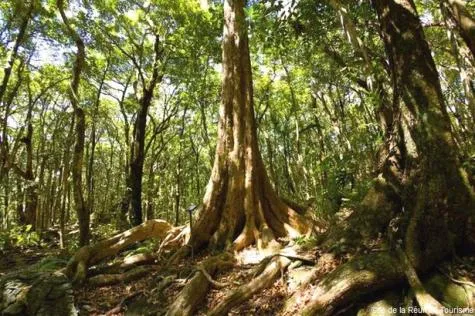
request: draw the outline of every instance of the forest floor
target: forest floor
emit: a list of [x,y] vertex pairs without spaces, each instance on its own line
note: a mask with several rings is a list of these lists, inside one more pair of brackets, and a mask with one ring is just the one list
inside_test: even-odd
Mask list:
[[[177,295],[196,271],[196,266],[208,257],[202,256],[189,260],[183,261],[174,267],[167,267],[159,265],[154,266],[154,271],[141,279],[135,281],[99,287],[89,286],[80,287],[75,291],[76,302],[82,315],[157,315],[164,314]],[[309,266],[296,266],[289,275],[282,271],[281,277],[270,287],[255,295],[249,300],[230,311],[229,315],[276,315],[282,308],[286,300],[298,286],[299,282],[308,277],[316,271]],[[217,305],[228,292],[253,279],[258,262],[250,264],[236,264],[232,269],[221,272],[214,277],[215,281],[228,285],[225,289],[213,288],[209,291],[204,302],[199,309],[197,315],[206,315],[207,311]],[[327,262],[325,267],[329,272],[341,262],[332,259]],[[298,254],[308,258],[317,257],[313,249]],[[170,285],[160,289],[162,283],[167,279],[171,280]]]
[[[195,273],[194,267],[206,258],[201,257],[184,262],[172,268],[156,265],[154,271],[139,280],[102,287],[83,286],[75,290],[76,304],[80,311],[80,315],[164,315],[172,302],[190,277]],[[281,315],[285,303],[305,279],[316,275],[321,277],[330,272],[347,259],[330,256],[321,257],[318,266],[321,271],[315,271],[315,267],[307,266],[294,267],[286,273],[282,272],[281,277],[270,287],[258,293],[244,303],[232,309],[228,315]],[[227,293],[240,285],[245,284],[253,278],[253,272],[256,265],[237,265],[233,268],[215,276],[215,281],[230,285],[224,289],[212,288],[198,310],[197,315],[204,315],[221,301]],[[445,262],[440,268],[449,271],[453,278],[461,278],[475,284],[475,257],[465,257],[458,261]],[[305,291],[299,291],[302,295],[298,298],[294,307],[295,312],[309,300],[312,294],[314,285],[309,284]],[[339,312],[338,315],[354,315],[361,306],[351,306],[347,309]],[[167,277],[171,277],[171,284],[163,289],[159,288]],[[307,256],[312,255],[317,260],[315,250],[313,249],[300,255]],[[402,293],[407,292],[407,287],[403,286],[397,290]]]
[[[167,264],[167,260],[159,260],[151,265],[151,271],[145,276],[133,281],[123,282],[105,286],[95,286],[88,284],[76,287],[74,291],[75,303],[81,315],[163,315],[190,278],[197,272],[196,267],[210,255],[205,254],[184,260],[174,265]],[[298,255],[313,260],[315,265],[296,264],[289,266],[288,271],[282,271],[281,276],[270,286],[231,310],[229,315],[281,315],[287,300],[298,290],[299,295],[292,305],[296,313],[308,301],[318,280],[335,269],[336,267],[350,259],[349,255],[336,255],[329,253],[322,254],[316,247],[299,248]],[[221,272],[214,276],[215,282],[227,285],[223,288],[212,287],[198,310],[197,315],[204,315],[221,301],[226,294],[241,285],[249,283],[254,277],[260,262],[259,252],[251,248],[243,251],[238,255],[239,259],[233,268]],[[0,258],[0,276],[23,269],[51,257],[67,260],[69,256],[55,246],[51,245],[47,247],[16,248],[3,252]],[[472,284],[475,284],[475,256],[452,259],[438,266],[436,273],[442,273],[457,283],[459,279]],[[339,315],[354,315],[361,306],[350,306],[348,310],[340,311]],[[399,293],[407,293],[408,287],[403,285],[396,289]],[[253,260],[240,260],[246,257],[258,256]],[[287,309],[285,316],[293,313]],[[308,283],[309,277],[314,281]]]

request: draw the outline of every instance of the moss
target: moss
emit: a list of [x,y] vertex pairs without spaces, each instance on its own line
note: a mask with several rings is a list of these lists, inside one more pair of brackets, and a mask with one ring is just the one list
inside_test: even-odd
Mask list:
[[434,274],[433,276],[429,277],[425,283],[425,286],[428,292],[445,305],[452,307],[469,307],[469,300],[466,292],[462,286],[456,284],[451,281],[446,277],[440,274]]
[[357,312],[357,316],[395,316],[394,309],[398,309],[400,299],[399,295],[395,292],[387,292],[382,298],[372,302],[365,307],[361,309]]
[[54,257],[48,257],[43,259],[31,268],[37,271],[48,272],[56,271],[66,266],[67,262],[67,260],[62,259]]

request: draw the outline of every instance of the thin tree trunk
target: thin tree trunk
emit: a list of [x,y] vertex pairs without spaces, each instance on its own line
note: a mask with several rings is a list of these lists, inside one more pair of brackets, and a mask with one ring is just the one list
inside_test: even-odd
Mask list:
[[94,211],[94,194],[95,190],[94,183],[94,163],[97,140],[96,122],[99,109],[100,105],[100,99],[107,72],[109,67],[109,62],[108,60],[101,78],[98,89],[96,97],[94,111],[92,117],[92,129],[90,139],[91,137],[91,143],[87,173],[87,186],[88,190],[87,201],[87,207],[91,215]]
[[456,26],[458,32],[471,52],[474,65],[475,67],[475,20],[467,8],[464,0],[442,0],[441,3],[442,7],[445,9],[449,16]]
[[63,154],[62,167],[62,171],[61,188],[62,198],[60,212],[60,244],[61,248],[64,248],[66,244],[65,237],[65,225],[68,219],[66,215],[67,209],[67,201],[69,196],[70,186],[69,180],[70,170],[70,146],[73,140],[74,136],[74,128],[75,124],[73,115],[72,120],[66,140],[66,144],[65,149]]
[[155,57],[151,79],[148,85],[144,82],[143,95],[140,100],[140,107],[134,124],[133,137],[133,142],[131,146],[130,161],[130,169],[128,177],[124,204],[130,205],[131,211],[131,222],[134,226],[142,224],[142,185],[144,158],[145,158],[144,151],[148,110],[152,102],[155,88],[162,79],[163,75],[159,73],[159,63],[162,57],[162,51],[160,47],[160,39],[157,34],[155,37],[154,49]]
[[11,52],[10,57],[4,69],[4,73],[1,85],[0,86],[0,104],[4,103],[3,102],[3,98],[7,89],[13,66],[16,59],[18,55],[18,51],[21,45],[24,41],[26,37],[26,33],[29,21],[33,12],[34,6],[34,0],[30,0],[30,4],[27,8],[26,12],[23,12],[23,17],[15,43]]
[[84,196],[82,185],[82,176],[86,123],[84,110],[79,106],[79,88],[81,75],[85,62],[86,53],[84,43],[76,31],[72,28],[64,11],[64,0],[57,0],[56,2],[65,27],[70,38],[75,42],[77,50],[73,70],[73,75],[71,83],[71,88],[69,92],[71,104],[74,110],[75,118],[75,128],[76,138],[73,157],[72,166],[73,187],[75,206],[78,219],[80,232],[79,241],[80,247],[89,244],[89,232],[90,216]]
[[179,134],[179,150],[177,159],[177,163],[175,177],[175,226],[178,226],[180,221],[180,202],[182,195],[182,157],[183,143],[184,139],[183,138],[185,126],[185,122],[187,110],[186,107],[183,112],[181,123],[181,128]]

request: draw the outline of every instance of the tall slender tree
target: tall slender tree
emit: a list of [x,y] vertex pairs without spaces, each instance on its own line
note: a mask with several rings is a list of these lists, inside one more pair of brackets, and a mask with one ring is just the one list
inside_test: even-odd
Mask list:
[[143,220],[142,203],[142,189],[143,169],[145,157],[145,143],[147,119],[148,112],[153,100],[154,92],[158,84],[162,80],[163,75],[160,71],[160,64],[162,60],[162,49],[160,46],[160,36],[156,33],[153,47],[154,53],[154,59],[152,71],[149,81],[145,81],[145,78],[141,74],[142,82],[142,95],[139,100],[139,108],[136,114],[136,118],[133,127],[133,140],[130,149],[129,172],[128,171],[126,199],[123,206],[130,207],[130,220],[133,225],[137,225],[141,224]]
[[[27,30],[35,8],[36,3],[35,0],[31,0],[25,3],[26,7],[20,6],[18,9],[18,14],[21,18],[19,29],[12,49],[9,55],[9,57],[3,70],[3,75],[0,86],[0,104],[2,108],[1,115],[2,122],[0,140],[0,182],[1,182],[9,167],[9,147],[7,133],[7,122],[10,112],[11,102],[7,102],[6,96],[13,68],[16,60],[17,60],[20,48],[28,36]],[[11,95],[12,102],[20,84],[19,80],[17,86]],[[24,63],[22,60],[20,70],[23,68]]]
[[75,43],[77,50],[73,67],[73,71],[69,95],[70,102],[74,110],[75,122],[75,142],[72,163],[72,170],[74,201],[79,224],[80,233],[79,240],[79,245],[85,245],[89,243],[90,217],[89,210],[83,194],[82,176],[85,141],[86,120],[84,110],[80,104],[79,88],[80,84],[81,76],[85,63],[86,56],[85,45],[79,34],[72,26],[64,10],[64,0],[57,0],[56,3],[68,35]]

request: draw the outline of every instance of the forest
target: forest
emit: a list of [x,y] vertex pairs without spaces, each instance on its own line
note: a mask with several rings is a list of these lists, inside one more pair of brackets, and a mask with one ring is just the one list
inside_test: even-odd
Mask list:
[[475,0],[5,0],[0,2],[0,315],[374,315],[475,315],[475,45]]

